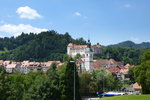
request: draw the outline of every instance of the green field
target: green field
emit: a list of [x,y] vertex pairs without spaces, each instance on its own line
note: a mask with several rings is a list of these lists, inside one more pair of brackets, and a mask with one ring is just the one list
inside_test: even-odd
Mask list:
[[150,95],[122,95],[124,96],[120,96],[110,97],[99,99],[100,100],[150,100]]

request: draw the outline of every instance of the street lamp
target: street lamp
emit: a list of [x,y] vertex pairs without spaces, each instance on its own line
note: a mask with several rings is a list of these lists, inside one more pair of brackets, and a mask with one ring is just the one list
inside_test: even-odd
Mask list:
[[104,80],[106,76],[105,73],[102,78],[103,78],[103,98],[104,96],[104,90],[105,92],[104,86],[105,88]]
[[75,61],[71,61],[69,62],[74,63],[74,100],[75,100]]
[[104,75],[103,77],[103,98],[104,96]]

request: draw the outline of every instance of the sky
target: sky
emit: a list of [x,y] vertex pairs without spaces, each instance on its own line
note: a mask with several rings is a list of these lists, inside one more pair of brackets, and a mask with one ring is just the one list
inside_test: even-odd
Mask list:
[[67,32],[74,38],[78,38],[82,37],[86,40],[90,39],[92,44],[100,43],[102,45],[106,45],[115,44],[123,41],[130,40],[136,43],[146,42],[150,42],[150,0],[0,0],[0,37],[8,37],[15,36],[15,37],[19,35],[23,32],[28,33],[32,32],[36,33],[40,33],[41,31],[54,30],[59,33],[63,34]]

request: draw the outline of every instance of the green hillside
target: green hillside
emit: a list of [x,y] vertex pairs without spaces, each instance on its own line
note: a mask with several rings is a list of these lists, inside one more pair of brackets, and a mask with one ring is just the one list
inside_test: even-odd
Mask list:
[[[38,61],[58,60],[60,60],[62,61],[64,55],[67,51],[67,47],[68,43],[73,42],[71,43],[80,44],[86,44],[86,41],[81,38],[77,39],[73,39],[68,33],[62,34],[60,34],[55,31],[49,31],[45,32],[42,32],[38,34],[32,34],[34,33],[26,34],[22,33],[20,36],[13,38],[15,37],[7,38],[0,38],[0,59],[7,60],[21,61],[25,60]],[[6,51],[5,49],[7,49],[7,53]]]
[[124,96],[119,96],[111,97],[100,99],[98,100],[150,100],[150,95],[122,95]]
[[111,45],[109,46],[114,47],[130,47],[138,49],[142,48],[145,49],[150,48],[150,42],[143,42],[139,44],[137,44],[131,41],[125,41],[117,44]]
[[[27,34],[23,33],[19,36],[15,37],[9,37],[11,38],[6,37],[4,38],[0,38],[0,59],[3,60],[8,60],[21,61],[25,60],[36,61],[43,61],[54,60],[58,60],[62,61],[63,59],[64,54],[66,54],[67,50],[67,45],[71,42],[77,44],[86,44],[86,41],[82,38],[77,39],[73,39],[69,34],[69,33],[62,34],[56,33],[58,32],[51,30],[53,31],[42,32],[38,34],[31,33]],[[118,45],[115,45],[103,47],[103,54],[101,55],[97,55],[93,58],[96,59],[101,59],[99,58],[106,59],[111,58],[117,60],[117,61],[121,61],[125,63],[128,63],[136,65],[140,63],[140,57],[143,52],[143,49],[138,49],[136,48],[136,44],[130,41],[126,41],[126,42],[119,43]],[[146,46],[144,42],[141,47],[144,48],[150,46],[148,42]],[[133,47],[135,48],[130,48]]]

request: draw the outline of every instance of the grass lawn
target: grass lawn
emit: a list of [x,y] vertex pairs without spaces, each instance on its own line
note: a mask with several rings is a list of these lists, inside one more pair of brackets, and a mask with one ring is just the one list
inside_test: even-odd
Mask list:
[[98,100],[150,100],[150,95],[122,95],[124,96],[120,96],[108,97],[100,99]]

